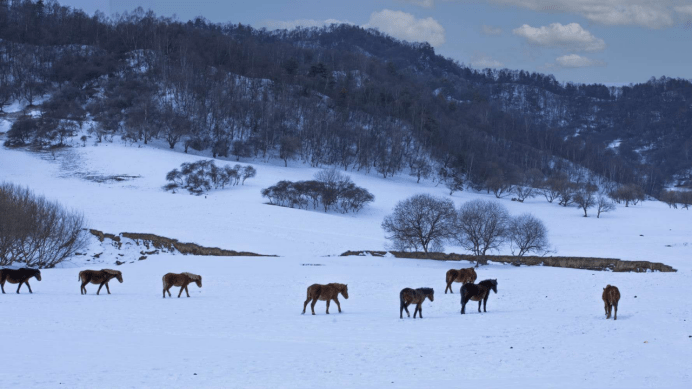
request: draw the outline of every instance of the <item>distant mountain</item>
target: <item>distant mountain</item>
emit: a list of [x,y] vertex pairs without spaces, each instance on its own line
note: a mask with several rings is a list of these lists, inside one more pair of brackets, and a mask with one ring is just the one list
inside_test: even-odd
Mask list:
[[120,136],[131,141],[148,142],[152,137],[165,138],[173,148],[207,150],[214,156],[299,159],[312,166],[334,165],[346,169],[373,171],[386,177],[405,172],[424,177],[435,174],[449,182],[464,182],[480,190],[496,182],[521,184],[532,178],[565,173],[576,181],[589,179],[583,167],[598,175],[600,180],[615,183],[636,183],[655,196],[664,185],[689,172],[692,165],[692,83],[679,79],[660,78],[632,86],[612,87],[557,82],[553,76],[512,70],[476,70],[435,54],[431,45],[402,42],[379,32],[346,25],[284,31],[257,30],[240,24],[212,24],[200,19],[183,23],[138,10],[112,20],[57,5],[22,1],[0,3],[0,107],[18,99],[31,103],[44,94],[51,97],[41,105],[42,116],[19,118],[8,133],[7,145],[59,146],[80,125],[88,125],[99,140]]

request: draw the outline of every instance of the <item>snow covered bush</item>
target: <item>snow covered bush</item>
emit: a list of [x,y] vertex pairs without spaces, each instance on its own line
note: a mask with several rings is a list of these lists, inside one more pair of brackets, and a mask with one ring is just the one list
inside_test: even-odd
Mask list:
[[450,199],[439,198],[426,194],[420,194],[398,202],[392,214],[385,217],[381,226],[388,235],[387,239],[391,240],[395,248],[401,251],[417,251],[421,249],[427,254],[429,250],[436,251],[443,251],[445,242],[453,235],[455,216],[454,203]]
[[82,215],[65,209],[60,204],[48,201],[44,197],[36,195],[30,189],[7,183],[0,183],[0,241],[0,266],[6,266],[15,262],[19,262],[31,267],[50,268],[61,262],[86,246],[87,240],[84,234],[84,220]]
[[272,186],[261,190],[262,196],[269,199],[270,204],[294,208],[307,209],[311,206],[315,209],[321,206],[326,212],[332,209],[337,209],[343,213],[360,211],[366,204],[374,201],[374,196],[366,189],[355,185],[349,177],[334,169],[319,171],[315,176],[315,180],[300,181],[294,182],[283,180]]
[[251,166],[246,166],[236,165],[232,168],[229,164],[222,167],[216,166],[214,160],[202,160],[191,163],[183,163],[179,169],[175,169],[167,173],[166,178],[169,183],[163,187],[166,190],[174,190],[180,188],[186,189],[191,193],[199,194],[212,189],[223,189],[227,186],[232,185],[244,184],[245,180],[256,176],[256,169]]

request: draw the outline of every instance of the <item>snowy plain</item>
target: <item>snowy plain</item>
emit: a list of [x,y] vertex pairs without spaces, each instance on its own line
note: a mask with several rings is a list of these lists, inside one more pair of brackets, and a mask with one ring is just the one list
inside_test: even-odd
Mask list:
[[[84,213],[90,227],[109,233],[133,232],[152,233],[202,245],[280,255],[275,258],[229,257],[201,257],[161,254],[115,267],[116,253],[108,253],[95,268],[110,267],[123,271],[124,283],[111,282],[111,295],[95,295],[96,287],[90,284],[88,296],[78,294],[77,272],[91,266],[80,257],[58,269],[43,270],[43,281],[31,281],[34,293],[16,295],[10,284],[0,299],[4,352],[0,354],[0,381],[3,387],[380,387],[482,386],[487,387],[688,387],[692,381],[692,214],[653,201],[586,219],[577,208],[563,208],[537,197],[522,204],[501,199],[513,215],[529,211],[546,222],[556,255],[590,256],[662,262],[678,269],[678,273],[617,273],[542,267],[517,267],[493,264],[478,269],[478,280],[498,278],[498,293],[490,296],[487,313],[479,314],[472,303],[461,317],[457,283],[453,295],[444,295],[444,273],[451,268],[469,267],[469,263],[369,257],[337,257],[346,250],[385,250],[386,240],[379,224],[399,200],[424,192],[446,197],[449,191],[427,180],[417,185],[412,177],[383,178],[373,173],[348,172],[355,183],[370,190],[377,199],[357,215],[298,210],[267,205],[259,190],[283,179],[308,179],[317,171],[297,161],[272,163],[242,160],[240,164],[253,164],[259,173],[244,185],[202,196],[163,192],[165,172],[201,157],[167,149],[160,145],[130,145],[118,140],[96,144],[92,137],[83,148],[75,138],[74,147],[46,154],[0,148],[0,180],[28,186],[38,193]],[[341,299],[343,313],[324,314],[324,302],[317,303],[315,316],[301,314],[306,287],[313,283],[347,282],[350,299]],[[398,319],[398,292],[404,287],[435,287],[435,301],[423,304],[424,319]],[[161,299],[161,275],[184,270],[203,275],[203,288],[190,285],[191,298]],[[622,293],[618,321],[606,320],[600,295],[606,284],[617,285]],[[495,199],[483,193],[461,192],[451,197],[457,205],[474,198]],[[137,176],[128,181],[99,183],[93,179],[115,175]],[[463,252],[459,247],[447,247],[447,251]]]

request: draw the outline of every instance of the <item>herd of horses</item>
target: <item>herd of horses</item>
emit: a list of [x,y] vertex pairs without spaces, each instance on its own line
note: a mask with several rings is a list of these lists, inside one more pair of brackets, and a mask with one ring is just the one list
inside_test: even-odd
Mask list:
[[[461,314],[465,314],[466,304],[470,301],[478,301],[478,312],[481,313],[481,302],[485,313],[488,299],[491,291],[497,294],[497,279],[484,280],[474,285],[477,275],[473,267],[464,269],[451,269],[446,274],[446,282],[445,295],[448,291],[453,294],[452,284],[456,282],[462,284],[460,289],[461,301]],[[348,300],[348,285],[338,283],[323,284],[313,284],[307,288],[307,294],[302,313],[306,311],[307,305],[311,302],[312,315],[316,315],[314,308],[317,301],[326,301],[326,314],[328,314],[331,300],[336,303],[339,313],[343,312],[338,298],[339,294]],[[422,305],[426,299],[434,302],[434,289],[425,287],[416,289],[408,288],[402,289],[399,295],[400,303],[400,318],[403,318],[403,310],[410,317],[408,306],[415,303],[414,318],[418,315],[422,320]],[[87,294],[86,287],[89,283],[99,285],[97,296],[104,285],[110,294],[108,282],[114,278],[123,283],[122,272],[110,269],[80,271],[78,278],[81,283],[80,291],[82,295]],[[0,269],[0,286],[4,295],[4,286],[6,282],[13,284],[19,284],[16,292],[18,295],[21,288],[25,283],[31,294],[33,292],[28,281],[34,277],[41,282],[41,273],[39,269],[22,268],[18,269]],[[174,286],[180,287],[178,299],[184,290],[189,298],[188,285],[194,282],[200,289],[202,285],[202,277],[192,273],[185,272],[181,273],[168,273],[163,276],[163,299],[167,294],[171,297],[170,289]],[[602,297],[605,308],[606,319],[610,318],[614,308],[614,320],[617,320],[617,311],[620,293],[617,287],[608,284],[603,291]]]

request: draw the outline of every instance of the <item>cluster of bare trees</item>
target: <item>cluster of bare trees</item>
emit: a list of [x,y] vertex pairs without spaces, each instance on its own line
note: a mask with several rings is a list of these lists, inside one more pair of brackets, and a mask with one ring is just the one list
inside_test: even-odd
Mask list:
[[[286,165],[293,159],[314,167],[337,166],[346,170],[373,171],[386,178],[407,171],[419,179],[439,174],[452,193],[463,188],[464,183],[502,196],[528,186],[518,174],[537,170],[547,176],[566,169],[560,160],[582,165],[613,182],[635,183],[654,194],[670,171],[661,172],[652,164],[642,165],[625,141],[617,154],[605,149],[601,143],[590,140],[586,131],[573,138],[574,129],[562,129],[552,121],[557,120],[588,128],[611,125],[619,119],[583,124],[588,112],[620,117],[627,123],[642,110],[628,107],[646,106],[647,91],[660,106],[656,112],[672,112],[676,115],[659,115],[671,125],[655,124],[656,128],[687,128],[678,124],[690,118],[683,103],[689,99],[682,80],[667,80],[634,87],[617,96],[601,85],[562,85],[550,76],[520,71],[473,70],[436,54],[430,45],[401,42],[377,31],[344,25],[286,31],[265,31],[238,24],[214,24],[200,18],[185,23],[140,10],[109,18],[102,14],[91,15],[53,3],[17,0],[0,7],[0,109],[18,98],[34,104],[39,96],[51,96],[41,104],[40,118],[23,118],[8,132],[8,145],[59,146],[88,116],[94,120],[94,133],[99,141],[119,135],[128,140],[147,143],[154,139],[166,140],[169,147],[202,150],[216,156],[243,158],[281,158]],[[673,142],[675,155],[684,155],[689,165],[690,142]],[[663,95],[674,100],[675,104],[660,104]],[[518,199],[531,195],[530,190],[516,194]]]
[[374,201],[374,196],[366,189],[355,185],[348,176],[335,169],[327,169],[317,172],[314,180],[293,182],[285,180],[262,190],[262,196],[268,198],[271,204],[294,208],[311,209],[323,208],[326,213],[331,209],[336,209],[344,213],[349,212],[358,212],[366,205]]
[[663,190],[660,195],[660,200],[664,202],[671,208],[678,209],[678,205],[682,209],[688,210],[692,204],[692,191],[688,190]]
[[7,183],[0,183],[0,241],[0,267],[17,262],[31,267],[50,268],[61,262],[86,246],[87,240],[84,234],[84,220],[82,215],[67,210],[57,203],[49,201],[26,188]]
[[188,190],[190,193],[199,194],[212,189],[224,189],[226,186],[242,184],[248,179],[256,176],[256,169],[252,166],[248,165],[244,167],[238,164],[232,167],[228,165],[221,167],[216,166],[214,160],[201,160],[191,163],[182,163],[180,169],[175,169],[167,173],[166,178],[169,183],[163,187],[165,190],[172,191],[180,188]]
[[404,251],[442,251],[446,243],[457,244],[478,257],[478,263],[483,263],[485,255],[490,251],[498,251],[502,245],[509,244],[513,255],[522,256],[532,252],[542,255],[548,252],[549,246],[547,229],[539,219],[530,214],[523,214],[513,218],[504,206],[497,202],[478,199],[466,202],[456,210],[451,200],[424,194],[420,194],[399,202],[391,215],[386,216],[382,223],[382,227],[395,248]]

